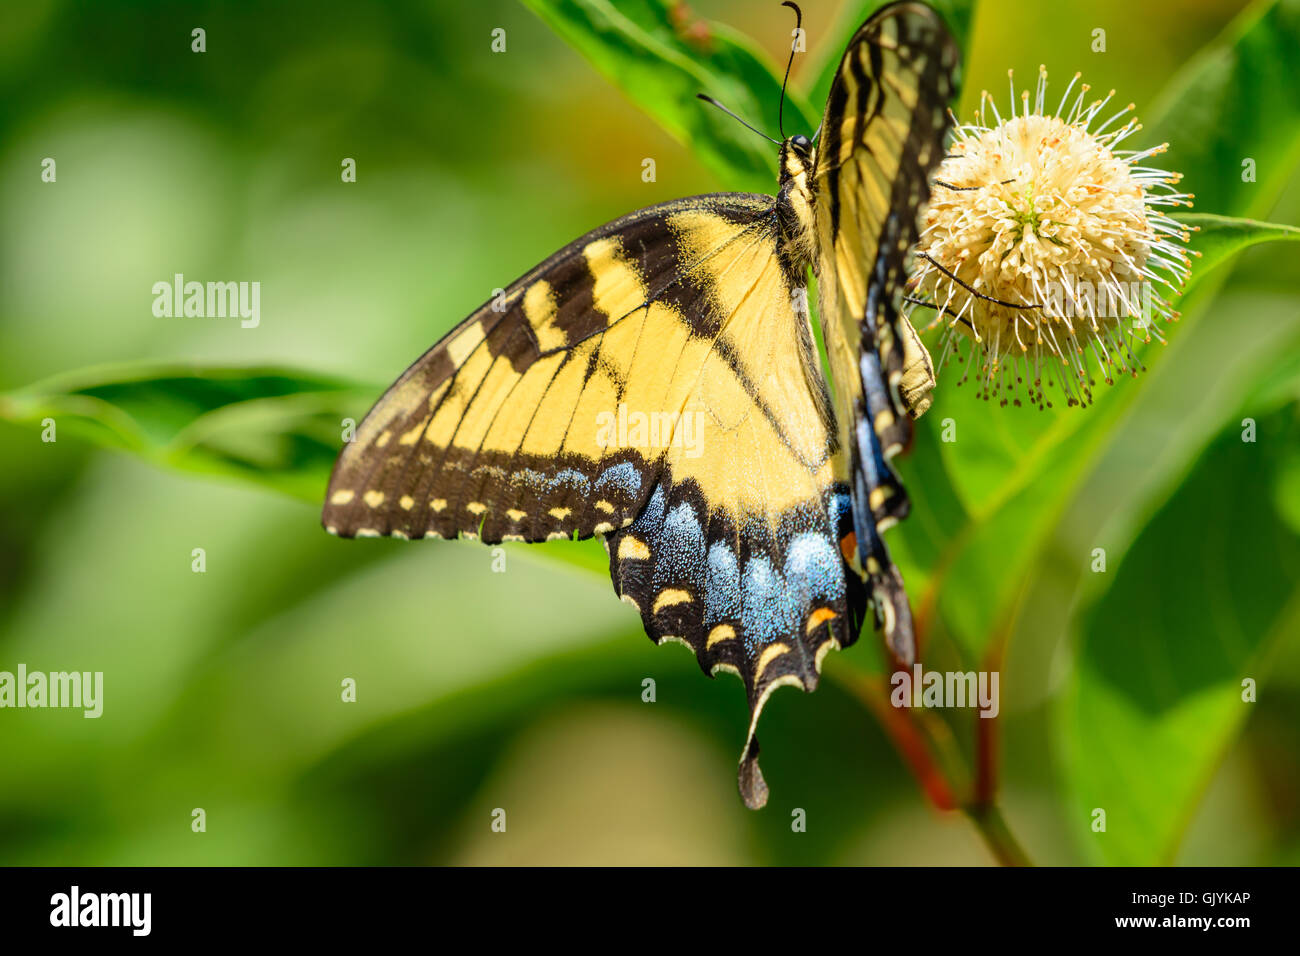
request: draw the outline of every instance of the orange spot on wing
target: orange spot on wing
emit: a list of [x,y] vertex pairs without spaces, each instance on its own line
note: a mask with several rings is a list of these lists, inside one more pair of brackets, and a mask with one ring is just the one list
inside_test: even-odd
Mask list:
[[836,618],[836,613],[828,608],[819,608],[811,614],[806,625],[806,633],[810,633],[817,627],[824,622]]
[[841,552],[846,563],[852,564],[857,552],[856,532],[850,532],[840,539],[840,544]]

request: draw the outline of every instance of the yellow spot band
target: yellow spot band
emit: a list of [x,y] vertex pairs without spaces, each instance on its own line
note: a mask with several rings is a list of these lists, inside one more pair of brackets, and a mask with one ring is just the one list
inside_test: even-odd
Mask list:
[[630,559],[645,560],[650,559],[650,552],[647,546],[641,540],[629,535],[622,539],[619,546],[618,556],[621,561]]
[[653,606],[653,612],[657,613],[664,608],[680,604],[691,603],[694,599],[689,592],[679,589],[666,589],[657,596]]
[[713,647],[715,644],[734,639],[736,635],[732,626],[727,624],[721,624],[714,627],[710,632],[706,641],[706,650]]
[[761,678],[766,668],[773,660],[782,655],[790,651],[790,647],[786,644],[782,642],[771,645],[765,649],[760,656],[755,669],[755,682],[757,683]]

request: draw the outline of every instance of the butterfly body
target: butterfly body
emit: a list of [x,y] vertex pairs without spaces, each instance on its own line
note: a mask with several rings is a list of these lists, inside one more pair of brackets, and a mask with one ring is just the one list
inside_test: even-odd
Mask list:
[[[767,697],[780,685],[814,689],[826,652],[856,641],[869,601],[894,656],[910,662],[914,647],[907,597],[880,534],[907,512],[907,498],[888,462],[910,439],[911,394],[927,392],[928,357],[897,309],[905,253],[916,238],[916,216],[939,158],[955,52],[940,21],[922,4],[895,4],[866,22],[850,44],[831,95],[819,145],[800,135],[781,143],[777,196],[719,193],[668,202],[626,215],[572,242],[473,313],[410,367],[368,414],[335,466],[322,518],[326,529],[343,536],[474,537],[489,543],[603,536],[617,595],[637,610],[651,639],[685,643],[708,675],[730,671],[744,681],[752,714],[740,770],[740,791],[750,807],[766,802],[754,728]],[[824,376],[807,306],[808,271],[818,277],[820,319],[832,377]]]
[[801,135],[795,135],[782,142],[779,161],[780,177],[776,206],[783,242],[783,252],[790,259],[793,277],[800,278],[816,265],[816,225],[814,215],[815,196],[810,176],[816,151],[810,140]]

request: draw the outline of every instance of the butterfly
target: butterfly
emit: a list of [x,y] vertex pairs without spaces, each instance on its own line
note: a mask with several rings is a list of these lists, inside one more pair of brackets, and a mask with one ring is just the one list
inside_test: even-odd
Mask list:
[[[852,35],[835,74],[821,126],[813,137],[780,135],[778,195],[718,193],[653,205],[608,223],[561,249],[469,316],[410,366],[371,409],[334,465],[321,521],[328,532],[345,537],[475,538],[487,543],[604,537],[615,592],[638,612],[651,639],[686,643],[706,674],[734,672],[745,684],[751,715],[738,775],[743,802],[756,809],[768,799],[754,730],[769,694],[786,684],[814,690],[826,652],[855,642],[870,607],[885,644],[900,663],[911,664],[915,640],[907,595],[881,534],[909,512],[909,500],[889,461],[911,443],[911,419],[926,410],[934,378],[929,355],[899,308],[932,172],[942,158],[958,52],[940,17],[925,4],[904,1],[881,8]],[[806,304],[809,270],[815,275],[829,382],[822,366]]]

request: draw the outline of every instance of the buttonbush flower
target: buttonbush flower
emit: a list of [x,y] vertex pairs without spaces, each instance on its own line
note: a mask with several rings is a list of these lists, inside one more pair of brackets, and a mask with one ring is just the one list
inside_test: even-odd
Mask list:
[[1182,177],[1144,164],[1167,148],[1167,143],[1140,152],[1116,148],[1140,128],[1130,104],[1097,123],[1115,92],[1085,104],[1090,87],[1076,73],[1054,113],[1044,112],[1048,72],[1040,66],[1034,98],[1022,90],[1017,113],[1014,79],[1011,83],[1011,115],[1003,119],[986,90],[973,123],[955,125],[953,143],[938,172],[909,283],[909,301],[936,309],[933,325],[943,325],[939,366],[955,356],[967,366],[959,383],[973,376],[982,396],[1020,405],[1022,393],[1031,404],[1052,406],[1046,392],[1057,382],[1070,405],[1091,402],[1094,366],[1108,384],[1118,372],[1136,374],[1142,367],[1134,345],[1163,337],[1154,322],[1178,318],[1169,301],[1180,292],[1191,265],[1185,247],[1190,230],[1164,213],[1165,208],[1192,205],[1192,196],[1176,189]]

